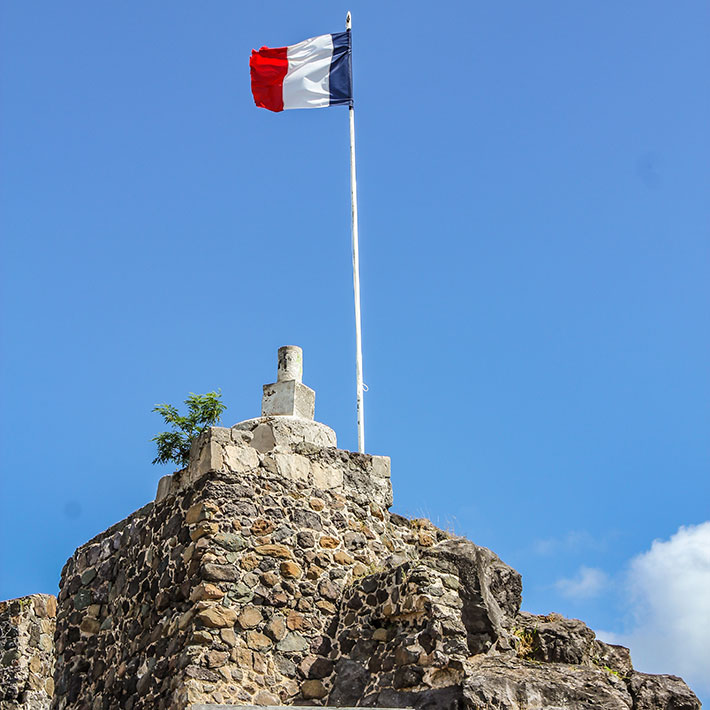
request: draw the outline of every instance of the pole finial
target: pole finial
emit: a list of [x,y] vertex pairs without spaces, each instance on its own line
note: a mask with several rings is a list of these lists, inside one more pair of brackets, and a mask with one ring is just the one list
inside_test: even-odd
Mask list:
[[346,21],[346,28],[347,30],[351,30],[351,15],[350,11],[347,12]]

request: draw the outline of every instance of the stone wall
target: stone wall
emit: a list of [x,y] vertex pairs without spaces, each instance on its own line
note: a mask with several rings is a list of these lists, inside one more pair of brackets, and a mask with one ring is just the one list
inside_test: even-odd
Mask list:
[[384,559],[398,553],[404,559],[438,540],[389,517],[385,507],[391,503],[388,459],[324,448],[297,441],[290,446],[275,441],[263,452],[251,445],[255,436],[249,431],[214,427],[196,443],[190,468],[176,476],[174,486],[162,486],[160,499],[78,549],[63,569],[59,601],[55,708],[183,708],[193,702],[292,703],[315,692],[307,683],[310,667],[319,659],[328,661],[331,628],[337,624],[337,603],[345,585],[381,567]]
[[[512,621],[520,607],[521,577],[489,551],[461,538],[449,538],[418,552],[418,559],[400,564],[393,569],[356,580],[345,590],[341,603],[333,657],[338,659],[329,682],[328,704],[343,705],[363,704],[379,706],[446,705],[462,700],[461,687],[469,657],[485,653],[513,653],[516,645]],[[420,528],[423,521],[412,521],[412,528]]]
[[37,594],[0,603],[0,710],[44,710],[49,708],[54,689],[53,675],[54,669],[53,639],[55,628],[56,600],[52,595]]
[[247,426],[210,429],[194,444],[189,468],[161,482],[157,500],[78,549],[62,571],[57,619],[54,710],[180,710],[195,705],[356,705],[396,707],[518,710],[533,707],[696,710],[701,706],[682,681],[669,676],[648,676],[634,672],[627,650],[598,642],[585,624],[553,615],[538,617],[520,612],[521,576],[490,551],[440,530],[426,520],[408,520],[387,511],[392,502],[388,459],[343,451],[300,435],[298,423],[254,420]]

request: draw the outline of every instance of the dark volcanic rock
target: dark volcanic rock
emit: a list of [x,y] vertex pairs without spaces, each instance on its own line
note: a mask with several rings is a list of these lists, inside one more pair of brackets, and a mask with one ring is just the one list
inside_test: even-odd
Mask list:
[[625,682],[616,675],[582,667],[573,667],[563,664],[539,663],[499,657],[481,657],[480,661],[472,663],[468,669],[463,686],[464,696],[468,707],[474,710],[486,710],[491,707],[500,710],[521,710],[529,708],[568,708],[576,710],[633,710],[633,703]]
[[630,653],[628,648],[617,645],[609,644],[596,640],[594,644],[592,659],[593,663],[603,668],[605,667],[617,672],[624,677],[629,676],[633,669]]
[[368,675],[363,666],[356,662],[350,660],[342,659],[335,665],[335,670],[332,689],[329,696],[329,704],[339,706],[354,706],[358,704],[362,696],[368,681]]
[[371,707],[404,708],[414,708],[418,710],[458,710],[464,707],[462,689],[458,686],[448,686],[444,688],[430,689],[418,692],[400,692],[388,689],[367,697],[363,705]]
[[522,612],[516,617],[514,634],[518,641],[517,645],[518,655],[525,660],[574,664],[590,663],[596,634],[580,620],[563,618],[559,613],[542,616]]
[[701,704],[682,679],[671,675],[651,675],[637,672],[633,672],[628,681],[628,686],[634,701],[633,710],[700,710]]
[[461,583],[460,595],[463,602],[462,620],[467,632],[468,649],[472,655],[487,652],[497,641],[499,648],[510,649],[508,630],[521,605],[522,583],[520,574],[504,563],[491,551],[462,538],[457,538],[443,541],[424,552],[422,556],[424,562],[437,570],[458,576]]

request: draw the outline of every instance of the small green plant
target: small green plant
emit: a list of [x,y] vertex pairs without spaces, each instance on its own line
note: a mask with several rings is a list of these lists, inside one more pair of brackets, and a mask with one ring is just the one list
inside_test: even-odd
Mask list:
[[619,671],[610,667],[597,657],[592,657],[591,660],[593,664],[601,668],[605,671],[609,673],[614,675],[622,680],[627,680],[627,676],[626,676]]
[[221,390],[199,394],[190,393],[189,397],[184,401],[188,409],[188,414],[184,416],[179,415],[177,408],[169,404],[156,405],[152,411],[158,412],[174,430],[160,433],[151,439],[157,444],[157,455],[152,464],[160,464],[172,462],[183,468],[188,464],[191,444],[194,439],[207,428],[220,422],[221,414],[226,410],[226,406],[221,401]]
[[539,633],[536,627],[532,629],[526,628],[513,628],[513,635],[518,638],[517,651],[519,657],[524,660],[534,660],[536,648],[538,644],[537,638]]

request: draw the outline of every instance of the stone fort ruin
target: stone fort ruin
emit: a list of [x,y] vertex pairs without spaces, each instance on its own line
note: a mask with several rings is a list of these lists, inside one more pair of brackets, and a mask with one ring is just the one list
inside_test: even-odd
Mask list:
[[557,615],[537,616],[520,611],[522,577],[488,549],[439,529],[427,520],[409,520],[391,512],[390,459],[337,449],[336,432],[314,420],[315,393],[303,384],[300,348],[280,349],[277,382],[264,386],[262,416],[227,428],[211,427],[193,443],[188,468],[160,480],[156,499],[77,549],[62,571],[59,596],[37,595],[0,603],[0,710],[201,710],[245,706],[343,706],[402,707],[444,710],[559,710],[698,710],[701,704],[679,677],[635,672],[627,649],[601,642],[584,623]]

